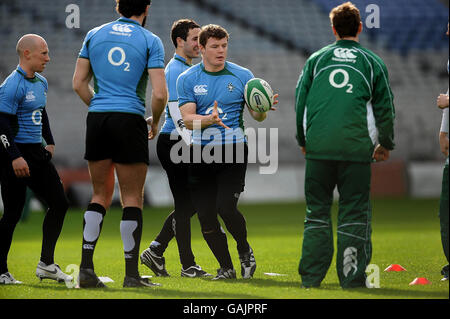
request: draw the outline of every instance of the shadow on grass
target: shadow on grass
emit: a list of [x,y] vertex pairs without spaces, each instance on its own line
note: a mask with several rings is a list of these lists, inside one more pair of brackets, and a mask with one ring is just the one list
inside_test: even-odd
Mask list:
[[416,298],[431,298],[429,299],[438,298],[448,298],[448,292],[438,291],[429,291],[409,289],[387,288],[380,287],[382,288],[374,288],[370,289],[366,288],[360,288],[346,289],[342,291],[353,293],[364,294],[368,295],[368,297],[372,296],[375,298],[387,298],[392,297],[393,299]]
[[[332,291],[340,290],[344,293],[348,294],[350,298],[360,299],[364,298],[371,299],[369,298],[378,299],[390,299],[425,298],[433,299],[434,298],[448,298],[448,293],[444,291],[429,291],[408,289],[388,288],[380,287],[382,288],[356,288],[342,289],[338,283],[326,283],[317,288],[309,288],[313,291]],[[361,297],[360,294],[367,295],[367,297]],[[355,297],[350,295],[355,294]]]
[[[52,290],[57,293],[62,292],[73,292],[73,296],[68,296],[69,298],[78,299],[117,299],[115,298],[124,299],[132,298],[136,300],[136,296],[132,296],[133,293],[141,296],[140,298],[145,299],[155,297],[155,298],[176,299],[257,299],[264,299],[265,297],[247,294],[239,293],[213,292],[185,291],[172,288],[168,289],[163,287],[121,288],[107,288],[69,289],[63,284],[48,285],[36,284],[24,284],[23,286],[27,286],[34,289]],[[84,293],[90,293],[95,291],[95,295],[91,294],[88,298]],[[105,296],[98,296],[98,293],[103,293]],[[40,298],[38,295],[36,298]]]

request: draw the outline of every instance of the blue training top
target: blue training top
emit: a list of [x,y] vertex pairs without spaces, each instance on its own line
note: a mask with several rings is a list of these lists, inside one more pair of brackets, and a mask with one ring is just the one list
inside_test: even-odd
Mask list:
[[145,96],[148,79],[148,69],[155,68],[164,68],[164,49],[160,38],[144,28],[134,20],[122,17],[117,20],[92,29],[87,34],[78,58],[89,58],[93,73],[95,94],[90,103],[89,112],[121,112],[137,114],[144,116],[145,112]]
[[202,130],[201,132],[194,130],[193,135],[193,144],[200,144],[205,145],[211,143],[211,145],[223,144],[242,143],[247,141],[244,133],[243,112],[245,103],[244,96],[244,92],[245,84],[254,77],[251,71],[236,64],[226,61],[224,69],[218,72],[210,72],[206,71],[202,62],[181,73],[177,82],[177,89],[179,104],[180,107],[187,103],[196,103],[196,114],[205,115],[212,113],[214,101],[218,101],[218,109],[219,115],[223,123],[231,129],[226,129],[216,124],[210,126]]
[[11,115],[15,115],[17,122],[12,124],[12,129],[17,132],[14,139],[14,143],[42,143],[42,112],[46,105],[48,86],[47,80],[41,75],[35,72],[35,78],[26,78],[26,72],[18,65],[17,69],[10,74],[0,86],[0,112]]
[[[165,76],[169,94],[169,98],[168,102],[178,102],[178,96],[176,88],[176,83],[179,75],[191,66],[191,65],[187,63],[185,58],[182,57],[177,54],[174,54],[174,57],[170,60],[165,69]],[[171,134],[176,128],[169,111],[168,105],[165,110],[165,121],[161,129],[161,134]]]

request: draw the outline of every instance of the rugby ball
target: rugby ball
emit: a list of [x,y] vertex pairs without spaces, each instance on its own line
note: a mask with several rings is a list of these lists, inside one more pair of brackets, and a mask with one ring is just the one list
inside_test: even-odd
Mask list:
[[272,107],[273,103],[273,92],[269,84],[265,80],[258,78],[253,78],[246,83],[244,90],[244,98],[247,105],[254,111],[262,113],[267,112]]

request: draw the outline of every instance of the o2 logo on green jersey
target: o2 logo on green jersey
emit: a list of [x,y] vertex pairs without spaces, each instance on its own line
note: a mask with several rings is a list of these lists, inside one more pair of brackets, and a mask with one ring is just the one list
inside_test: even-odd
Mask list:
[[[347,71],[343,69],[335,69],[330,73],[329,78],[329,82],[333,87],[338,88],[342,88],[347,87],[346,93],[353,93],[352,88],[353,90],[353,85],[348,83],[349,81],[349,75]],[[342,74],[344,79],[340,82],[342,83],[337,83],[335,78],[337,74]]]
[[[125,65],[125,68],[122,70],[128,72],[130,71],[130,64],[129,62],[125,62],[126,58],[126,54],[122,47],[114,47],[110,49],[108,53],[108,62],[114,66],[118,66]],[[118,61],[113,58],[113,54],[116,53],[117,51],[120,55],[120,59]]]

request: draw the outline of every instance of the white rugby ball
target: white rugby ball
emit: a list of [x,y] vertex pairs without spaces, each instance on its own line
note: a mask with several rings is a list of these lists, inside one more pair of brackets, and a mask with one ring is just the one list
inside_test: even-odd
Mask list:
[[273,103],[273,92],[269,84],[265,80],[258,78],[253,78],[246,83],[244,91],[244,97],[245,101],[250,108],[254,111],[262,113],[267,112],[272,107]]

